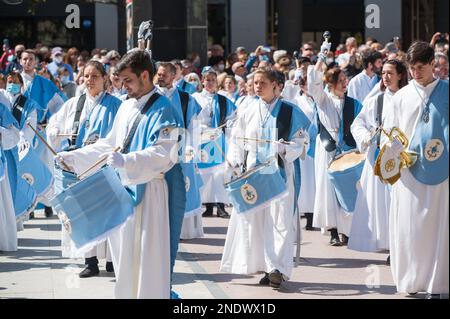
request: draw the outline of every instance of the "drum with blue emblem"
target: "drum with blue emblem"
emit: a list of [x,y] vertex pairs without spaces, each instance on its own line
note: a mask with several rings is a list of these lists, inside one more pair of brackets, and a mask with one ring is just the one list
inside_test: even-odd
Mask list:
[[204,170],[216,169],[218,165],[224,164],[225,160],[224,156],[225,152],[225,137],[222,133],[218,134],[216,129],[212,129],[202,133],[202,142],[199,153],[197,157],[197,164],[199,169]]
[[53,183],[53,178],[52,174],[47,167],[41,160],[33,148],[29,146],[20,151],[19,150],[19,154],[18,175],[27,181],[35,190],[37,196],[42,196],[52,187]]
[[37,203],[37,195],[34,189],[25,179],[18,176],[17,178],[15,198],[14,199],[14,206],[16,219],[17,219],[33,211]]
[[110,233],[120,226],[133,214],[134,208],[134,203],[131,196],[122,184],[117,173],[110,166],[106,166],[95,173],[69,186],[51,200],[52,205],[63,225],[69,234],[77,249],[88,249],[90,245],[105,239]]
[[231,202],[237,213],[248,213],[264,209],[271,205],[271,202],[282,198],[288,195],[286,184],[274,160],[270,162],[254,167],[230,182],[225,184],[225,188]]
[[330,164],[328,170],[328,176],[334,187],[337,199],[340,205],[345,211],[350,213],[354,211],[357,197],[357,184],[360,180],[366,157],[366,154],[362,154],[355,150],[350,150],[335,157],[333,161]]

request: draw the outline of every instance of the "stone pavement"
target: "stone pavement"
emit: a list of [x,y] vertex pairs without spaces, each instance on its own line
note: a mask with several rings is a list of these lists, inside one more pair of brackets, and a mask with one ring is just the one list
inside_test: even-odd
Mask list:
[[[203,218],[205,238],[182,241],[175,267],[174,288],[184,299],[227,298],[285,299],[315,298],[385,298],[389,299],[400,298],[415,299],[396,292],[389,267],[385,265],[386,253],[361,253],[349,250],[345,247],[332,247],[328,245],[328,237],[318,232],[302,231],[301,259],[299,265],[294,268],[292,277],[279,291],[258,285],[261,275],[238,275],[219,273],[219,267],[227,229],[228,220],[215,217]],[[42,211],[37,211],[35,219],[25,222],[25,230],[19,233],[19,251],[11,253],[0,251],[0,298],[25,298],[78,299],[113,298],[114,276],[104,270],[105,260],[100,261],[100,276],[86,279],[79,279],[78,274],[83,268],[83,260],[77,260],[62,258],[60,250],[60,225],[56,216],[46,220]],[[422,294],[414,298],[423,298]]]

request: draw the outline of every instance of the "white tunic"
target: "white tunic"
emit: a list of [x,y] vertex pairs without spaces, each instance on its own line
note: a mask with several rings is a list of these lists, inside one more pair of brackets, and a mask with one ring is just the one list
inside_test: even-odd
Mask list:
[[[201,198],[203,203],[220,203],[229,204],[229,199],[224,187],[225,179],[225,164],[221,164],[212,169],[201,169],[200,171],[204,184],[201,193]],[[200,105],[202,108],[198,118],[202,128],[211,128],[213,112],[214,95],[203,89],[203,91],[199,93],[197,92],[192,95]]]
[[361,103],[364,101],[368,94],[369,94],[379,81],[379,79],[375,74],[371,77],[368,76],[365,70],[363,71],[351,79],[349,83],[347,88],[348,96],[357,100]]
[[[440,184],[431,186],[423,184],[416,180],[407,168],[401,171],[401,178],[392,186],[390,214],[390,243],[391,267],[393,278],[399,292],[419,292],[424,291],[435,294],[444,293],[449,294],[449,187],[448,178]],[[413,81],[397,93],[392,100],[391,113],[386,115],[385,127],[389,128],[394,126],[399,127],[410,140],[414,133],[417,123],[430,96],[438,81],[431,83],[427,87],[423,87]],[[420,98],[420,94],[425,101]]]
[[[168,201],[168,189],[163,173],[169,170],[173,165],[169,156],[170,150],[176,146],[177,141],[161,134],[157,142],[152,146],[141,151],[131,152],[124,156],[125,160],[125,167],[118,170],[123,184],[127,185],[146,184],[145,192],[141,203],[135,208],[135,212],[122,226],[119,231],[112,234],[109,238],[116,279],[115,298],[170,298],[170,247]],[[66,156],[75,158],[75,173],[81,173],[94,163],[103,153],[112,151],[116,147],[122,147],[127,135],[133,124],[134,120],[151,95],[150,93],[138,99],[129,99],[122,104],[116,116],[112,129],[105,139],[101,139],[96,143],[71,152]]]
[[[339,233],[342,233],[348,236],[351,227],[352,215],[347,213],[344,209],[341,208],[337,200],[334,188],[328,177],[328,167],[335,155],[335,151],[331,152],[326,151],[318,134],[316,141],[314,164],[315,164],[316,190],[320,196],[315,196],[313,226],[328,230],[333,228],[337,228]],[[308,69],[308,91],[316,103],[318,110],[319,118],[321,122],[336,141],[338,140],[338,133],[344,104],[344,100],[324,91],[323,82],[323,72],[316,71],[312,65]]]
[[[370,142],[371,130],[375,129],[378,125],[376,121],[378,100],[378,96],[366,99],[364,106],[352,125],[351,130],[360,152],[367,153],[367,159],[365,162],[360,182],[362,191],[360,196],[358,196],[353,217],[348,248],[359,251],[370,252],[375,252],[385,250],[389,250],[389,216],[390,196],[389,187],[381,182],[378,176],[375,176],[373,172],[374,162],[374,156],[377,146],[376,141]],[[384,97],[382,119],[382,124],[389,112],[387,109],[391,106],[390,101],[394,95],[391,91],[385,90]]]
[[[5,174],[0,180],[0,251],[17,251],[17,227],[14,206],[10,187],[7,167],[5,166]],[[8,150],[15,147],[19,141],[19,129],[12,127],[0,134],[0,147],[4,150]]]
[[[299,213],[312,213],[314,210],[314,205],[316,193],[315,172],[314,162],[314,158],[306,155],[304,160],[300,161],[301,173],[301,185],[299,197],[298,201]],[[312,99],[303,94],[304,95],[297,94],[292,102],[297,105],[308,118],[312,124],[314,120],[315,121],[314,117],[315,113]]]
[[[304,147],[304,140],[308,138],[307,133],[298,131],[294,136],[294,144],[287,147],[284,159],[287,181],[288,196],[281,199],[274,200],[268,208],[249,213],[239,214],[233,209],[230,220],[220,269],[221,272],[240,274],[251,274],[263,271],[268,272],[277,269],[288,279],[291,275],[293,264],[293,247],[295,234],[294,221],[294,185],[293,176],[294,172],[293,161],[306,151]],[[262,124],[267,112],[272,111],[278,100],[270,105],[256,99],[237,120],[232,132],[232,136],[254,137],[260,135]],[[257,148],[256,143],[248,143],[253,145],[248,149],[247,168],[255,166]],[[237,155],[240,161],[243,161],[242,152],[234,150],[238,144],[231,144],[227,156],[230,162],[234,162]],[[262,116],[258,113],[261,106]],[[299,137],[301,132],[306,137]]]

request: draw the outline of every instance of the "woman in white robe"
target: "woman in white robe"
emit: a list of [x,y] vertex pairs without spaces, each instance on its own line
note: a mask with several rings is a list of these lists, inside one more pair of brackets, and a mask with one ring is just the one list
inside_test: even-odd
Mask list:
[[[411,168],[402,170],[400,179],[392,186],[390,213],[390,243],[391,269],[394,281],[399,292],[408,293],[427,292],[429,298],[439,298],[439,294],[449,294],[449,195],[448,162],[448,119],[449,91],[448,82],[433,78],[434,52],[427,42],[415,42],[408,51],[407,60],[413,80],[405,87],[396,93],[389,108],[390,113],[386,115],[385,129],[389,132],[390,128],[397,127],[403,131],[411,143],[420,127],[426,127],[431,125],[434,131],[433,135],[441,135],[446,139],[442,144],[442,149],[434,150],[433,158],[429,157],[428,151],[420,152],[417,165],[421,167],[427,167],[426,178],[439,180],[427,184],[419,181]],[[434,108],[439,107],[442,113],[429,114],[426,118],[428,101],[434,104]],[[438,163],[438,156],[444,159],[442,166],[432,167]],[[435,95],[434,91],[439,89],[442,95]],[[423,144],[427,144],[434,141],[423,140]]]
[[380,123],[377,122],[377,111],[379,94],[375,96],[365,100],[363,108],[361,112],[355,119],[351,129],[356,142],[361,153],[367,153],[367,158],[365,162],[361,178],[362,196],[358,196],[352,224],[348,246],[349,249],[366,252],[375,252],[389,250],[389,221],[390,191],[388,186],[382,182],[378,177],[374,175],[375,154],[378,147],[376,137],[374,133],[379,125],[386,119],[386,114],[390,113],[388,108],[392,106],[390,102],[396,92],[407,84],[407,70],[403,63],[394,59],[385,63],[383,67],[381,85],[383,97],[383,109]]
[[[86,64],[83,74],[84,82],[87,86],[84,104],[79,119],[79,128],[75,137],[76,142],[72,145],[72,133],[78,103],[81,96],[72,98],[65,102],[58,112],[51,117],[46,131],[49,144],[57,151],[65,150],[69,147],[76,148],[86,145],[92,144],[100,138],[105,137],[112,127],[112,123],[121,103],[122,102],[105,91],[105,86],[108,76],[103,66],[98,61],[91,61]],[[98,259],[106,259],[106,268],[108,272],[113,272],[113,268],[110,251],[106,241],[102,242],[95,247],[86,252],[78,252],[65,227],[62,227],[61,242],[62,256],[68,258],[85,258],[86,268],[78,274],[82,278],[94,276],[99,274]]]
[[[282,282],[290,278],[293,265],[293,246],[295,234],[294,220],[294,169],[293,162],[300,156],[306,152],[305,144],[308,139],[307,130],[309,122],[304,114],[291,103],[293,117],[290,135],[290,143],[276,150],[283,159],[286,177],[287,196],[273,199],[268,207],[252,212],[239,214],[233,208],[227,234],[220,270],[222,272],[241,274],[253,274],[259,272],[266,272],[265,276],[261,279],[260,284],[279,288]],[[260,99],[254,101],[240,114],[232,131],[230,148],[227,154],[228,163],[236,170],[235,175],[239,173],[240,168],[245,161],[245,157],[241,147],[242,141],[236,137],[261,138],[275,140],[276,136],[262,136],[265,127],[276,129],[276,118],[283,102],[275,94],[275,88],[277,84],[275,75],[269,71],[259,70],[254,73],[255,90]],[[259,163],[264,163],[270,158],[279,156],[272,150],[268,152],[266,148],[267,144],[251,142],[246,144],[248,154],[245,165],[249,170]]]
[[9,182],[6,158],[4,157],[3,150],[8,150],[14,148],[18,143],[20,139],[19,129],[14,125],[17,125],[12,115],[7,107],[0,103],[0,158],[1,162],[0,173],[0,251],[17,251],[17,230],[15,213],[13,201]]
[[[339,205],[334,188],[328,176],[328,168],[329,164],[334,158],[336,151],[328,152],[325,149],[319,134],[316,141],[314,165],[315,163],[316,191],[320,196],[315,196],[313,226],[323,228],[323,231],[331,231],[330,245],[338,246],[343,245],[337,234],[339,233],[349,236],[352,219],[352,214],[348,213]],[[345,92],[348,80],[344,73],[338,69],[334,69],[327,71],[327,83],[330,90],[327,93],[324,86],[324,72],[322,72],[323,60],[319,59],[315,66],[309,66],[307,75],[308,83],[308,92],[314,100],[317,106],[320,121],[330,134],[335,141],[339,141],[339,131],[343,114]]]

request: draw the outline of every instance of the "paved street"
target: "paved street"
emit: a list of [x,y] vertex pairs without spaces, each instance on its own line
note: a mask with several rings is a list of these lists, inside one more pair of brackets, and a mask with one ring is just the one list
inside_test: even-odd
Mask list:
[[[175,282],[174,289],[184,298],[259,298],[263,299],[292,298],[406,298],[403,294],[396,293],[389,267],[385,265],[387,254],[381,253],[376,254],[360,253],[349,250],[345,247],[329,247],[328,236],[324,236],[317,232],[302,231],[301,259],[299,265],[294,268],[292,277],[279,291],[258,285],[261,275],[249,276],[218,273],[228,223],[227,219],[214,217],[203,219],[205,235],[203,239],[187,240],[182,242],[175,268]],[[73,260],[60,257],[60,225],[56,215],[50,219],[44,218],[43,212],[38,211],[35,219],[25,223],[25,230],[19,233],[19,251],[12,253],[0,253],[0,298],[90,298],[113,298],[114,276],[104,270],[104,260],[100,261],[101,271],[100,276],[86,279],[79,279],[77,275],[83,266],[83,260]]]

